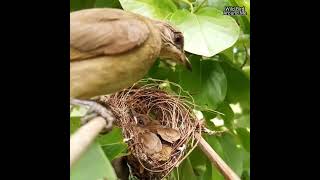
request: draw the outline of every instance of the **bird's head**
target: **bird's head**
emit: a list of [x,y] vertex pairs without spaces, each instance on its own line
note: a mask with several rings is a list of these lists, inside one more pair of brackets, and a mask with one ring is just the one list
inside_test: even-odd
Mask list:
[[181,31],[178,30],[173,27],[169,24],[165,22],[161,21],[155,21],[155,24],[158,26],[161,33],[162,45],[160,54],[160,58],[170,60],[177,63],[182,64],[187,67],[187,69],[191,71],[192,69],[191,63],[189,61],[184,52],[184,37]]

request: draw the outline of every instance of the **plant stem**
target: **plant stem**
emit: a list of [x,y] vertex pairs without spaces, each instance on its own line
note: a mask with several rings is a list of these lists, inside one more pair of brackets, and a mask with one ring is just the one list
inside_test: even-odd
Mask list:
[[194,12],[197,12],[204,4],[208,2],[208,0],[203,0],[199,6],[197,6]]
[[247,63],[249,58],[248,51],[248,50],[245,44],[243,42],[243,44],[245,51],[246,56],[245,60],[241,66],[240,67],[242,70],[243,68]]
[[194,13],[194,9],[192,3],[187,0],[180,0],[183,2],[189,5],[190,7],[191,14],[192,13]]

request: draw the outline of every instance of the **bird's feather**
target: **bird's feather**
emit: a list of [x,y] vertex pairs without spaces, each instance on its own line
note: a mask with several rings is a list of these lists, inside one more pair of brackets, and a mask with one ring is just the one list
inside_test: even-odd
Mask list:
[[142,19],[137,16],[125,11],[114,9],[93,9],[89,10],[83,10],[74,12],[70,14],[70,61],[85,59],[90,57],[106,55],[114,55],[129,51],[145,42],[148,37],[150,32],[148,27]]

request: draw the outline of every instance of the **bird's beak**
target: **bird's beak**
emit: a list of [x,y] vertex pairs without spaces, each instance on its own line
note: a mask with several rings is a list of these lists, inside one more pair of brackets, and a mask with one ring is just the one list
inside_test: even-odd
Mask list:
[[183,53],[181,59],[182,61],[184,66],[190,71],[192,71],[192,65],[186,55]]

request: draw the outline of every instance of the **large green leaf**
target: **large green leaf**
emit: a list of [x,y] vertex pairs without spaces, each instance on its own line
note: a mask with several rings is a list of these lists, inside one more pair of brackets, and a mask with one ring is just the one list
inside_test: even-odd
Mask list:
[[179,165],[178,169],[179,175],[179,179],[184,180],[197,180],[197,178],[192,167],[192,166],[191,162],[189,158],[187,158]]
[[250,133],[247,129],[243,128],[237,128],[236,131],[240,140],[242,144],[242,145],[246,151],[250,152]]
[[206,165],[207,159],[204,155],[203,157],[203,152],[201,151],[199,147],[196,147],[189,156],[190,162],[191,160],[192,167],[196,176],[201,178],[204,174],[206,171]]
[[237,146],[237,142],[236,140],[231,134],[227,133],[218,138],[221,145],[223,149],[224,159],[223,157],[224,160],[238,176],[241,176],[243,169],[243,163],[244,159],[243,154],[245,152],[244,149],[241,148],[241,146]]
[[98,143],[93,143],[90,147],[87,152],[85,152],[81,158],[74,165],[70,171],[71,171],[70,178],[70,180],[100,180],[105,178],[109,180],[116,180],[117,178],[113,168],[111,164],[105,155],[100,146]]
[[241,7],[245,7],[245,11],[247,12],[247,15],[243,16],[230,16],[233,18],[237,21],[240,26],[242,31],[246,34],[249,34],[250,32],[250,1],[248,0],[202,0],[202,1],[198,1],[197,0],[196,5],[202,4],[203,1],[208,1],[206,2],[208,3],[203,3],[207,6],[211,7],[216,8],[221,11],[224,11],[226,6]]
[[225,179],[223,175],[221,175],[221,174],[217,168],[208,160],[207,163],[206,167],[207,170],[204,175],[202,179],[203,180],[223,180]]
[[227,99],[229,103],[235,103],[240,102],[241,106],[245,107],[243,108],[248,108],[250,104],[250,82],[249,78],[245,75],[243,71],[239,69],[234,67],[230,64],[226,62],[221,62],[220,64],[226,76],[228,84],[228,87],[226,99]]
[[122,6],[124,10],[130,11],[139,14],[144,15],[144,16],[156,19],[163,19],[168,18],[171,14],[177,10],[177,8],[175,4],[170,0],[160,0],[162,1],[156,0],[120,0],[121,6]]
[[152,68],[149,72],[149,77],[160,79],[166,79],[172,82],[178,83],[183,89],[187,91],[192,95],[194,99],[196,104],[202,106],[205,110],[205,108],[216,109],[219,104],[222,103],[226,96],[227,88],[227,81],[223,71],[218,62],[214,61],[201,60],[201,57],[196,55],[192,55],[188,57],[192,65],[192,73],[181,66],[177,66],[174,70],[164,66],[163,63],[159,63],[152,67]]
[[192,53],[205,56],[210,57],[232,46],[237,40],[239,36],[240,31],[239,27],[235,21],[232,17],[223,15],[223,13],[217,9],[209,7],[204,8],[200,9],[194,14],[193,14],[186,10],[179,10],[174,13],[171,17],[170,21],[176,25],[183,33],[185,37],[185,50]]
[[180,79],[179,83],[182,87],[184,89],[188,91],[192,94],[195,100],[196,104],[212,109],[216,109],[219,104],[223,101],[226,95],[227,89],[227,82],[226,77],[223,71],[218,62],[214,61],[200,60],[198,56],[190,56],[189,60],[191,61],[193,69],[192,72],[188,71],[184,69],[180,71],[179,78]]
[[238,145],[237,137],[230,133],[226,133],[221,136],[217,137],[218,136],[206,136],[205,139],[226,163],[239,177],[241,176],[244,170],[249,171],[250,169],[249,159],[250,159],[249,153],[242,148],[242,146]]

